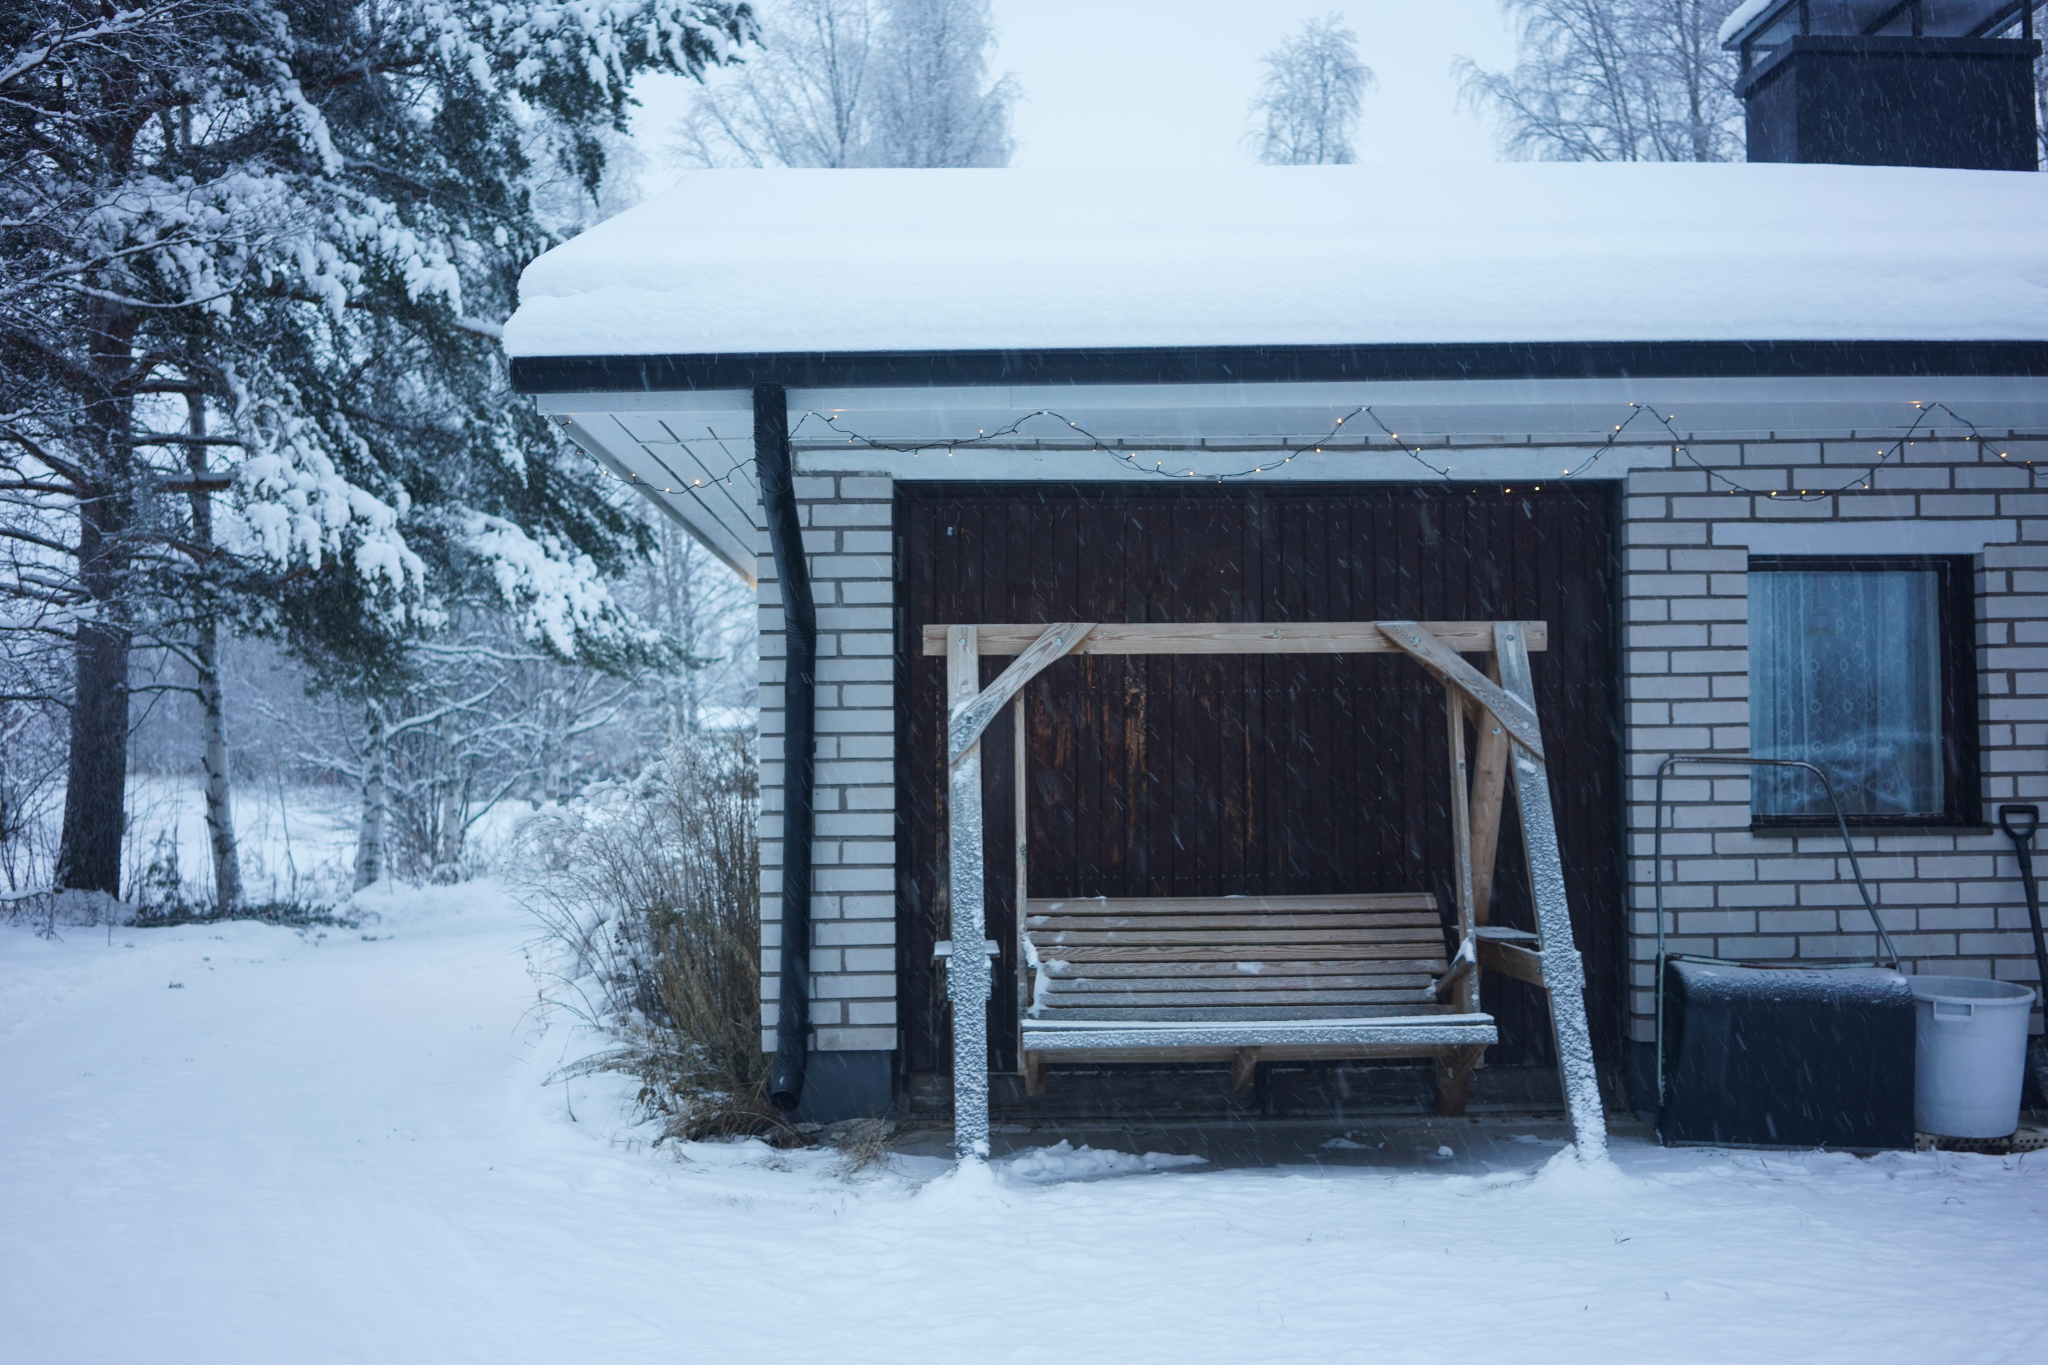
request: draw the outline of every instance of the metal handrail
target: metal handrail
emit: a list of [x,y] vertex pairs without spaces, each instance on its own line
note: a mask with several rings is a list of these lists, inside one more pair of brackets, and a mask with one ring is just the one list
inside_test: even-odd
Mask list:
[[[1664,1059],[1662,1045],[1666,965],[1663,860],[1664,783],[1672,766],[1679,763],[1766,766],[1802,769],[1818,777],[1830,802],[1861,898],[1875,926],[1877,938],[1895,971],[1901,959],[1879,916],[1862,873],[1839,799],[1826,772],[1812,762],[1754,757],[1748,754],[1671,754],[1660,764],[1656,775],[1653,853],[1657,939],[1655,998],[1655,1039],[1658,1097],[1661,1105],[1664,1094]],[[1872,964],[1880,968],[1888,964],[1875,953]]]

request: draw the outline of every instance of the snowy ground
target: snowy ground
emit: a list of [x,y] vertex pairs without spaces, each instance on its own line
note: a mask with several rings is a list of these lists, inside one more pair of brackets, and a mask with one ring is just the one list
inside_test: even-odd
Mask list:
[[1501,1160],[1491,1173],[1311,1165],[1252,1170],[1043,1151],[1009,1159],[986,1181],[942,1177],[943,1162],[908,1158],[886,1173],[847,1178],[829,1153],[776,1154],[757,1144],[649,1151],[623,1113],[618,1084],[542,1085],[571,1039],[535,1026],[525,921],[488,882],[426,892],[370,893],[380,922],[322,938],[251,925],[71,932],[60,942],[0,928],[0,1362],[292,1362],[1205,1361],[2032,1361],[2048,1358],[2048,1162],[1940,1155],[1840,1156],[1666,1152],[1622,1142],[1615,1173]]
[[[234,786],[232,804],[245,895],[255,902],[294,901],[328,905],[348,894],[351,887],[360,807],[358,794],[345,787],[251,781]],[[192,774],[131,774],[127,785],[126,808],[130,829],[123,883],[132,890],[144,865],[167,854],[176,858],[189,895],[204,902],[213,894],[202,779]],[[497,866],[533,809],[524,801],[506,800],[483,813],[465,837],[465,856],[480,866]],[[45,846],[55,847],[55,819],[62,800],[51,808]]]
[[[301,900],[331,902],[349,889],[356,834],[357,798],[345,788],[251,781],[233,787],[232,805],[246,895],[257,901]],[[132,889],[143,866],[168,854],[175,856],[190,894],[197,900],[211,897],[211,865],[204,810],[203,781],[194,774],[130,774],[125,804],[130,827],[123,884]]]

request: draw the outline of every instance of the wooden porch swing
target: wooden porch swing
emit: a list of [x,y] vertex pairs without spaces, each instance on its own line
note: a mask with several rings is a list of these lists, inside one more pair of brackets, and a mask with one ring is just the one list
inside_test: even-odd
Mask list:
[[[1030,974],[1020,1026],[1027,1090],[1042,1093],[1048,1061],[1229,1061],[1237,1087],[1249,1088],[1258,1061],[1427,1056],[1436,1064],[1440,1113],[1462,1113],[1468,1077],[1497,1035],[1494,1019],[1479,1009],[1479,970],[1495,971],[1534,984],[1547,992],[1567,1104],[1581,1157],[1604,1153],[1605,1133],[1583,1000],[1583,966],[1573,941],[1528,658],[1548,645],[1544,622],[1383,622],[1295,624],[1150,624],[960,625],[926,627],[923,651],[947,656],[951,943],[941,944],[952,1016],[957,1150],[966,1160],[987,1156],[989,952],[953,951],[958,944],[986,946],[980,741],[989,725],[1035,675],[1067,654],[1406,654],[1444,683],[1448,716],[1458,947],[1447,959],[1436,901],[1432,894],[1033,900],[1026,897],[1022,707],[1017,724],[1017,889],[1024,961]],[[1488,925],[1500,816],[1511,769],[1538,923],[1535,934]],[[981,655],[1017,656],[987,689],[978,685]],[[1480,737],[1468,762],[1465,723]],[[1486,654],[1484,674],[1460,655]]]

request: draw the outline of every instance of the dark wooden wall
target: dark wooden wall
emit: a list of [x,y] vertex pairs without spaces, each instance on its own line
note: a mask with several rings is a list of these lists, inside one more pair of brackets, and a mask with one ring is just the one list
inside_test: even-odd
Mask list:
[[[931,946],[949,933],[938,884],[943,861],[944,662],[919,650],[926,624],[1079,620],[1149,622],[1542,618],[1552,645],[1533,664],[1595,1041],[1604,1063],[1619,1059],[1624,997],[1615,495],[1606,487],[1317,486],[1288,488],[901,484],[898,505],[898,941],[906,1069],[916,1073],[950,1066],[948,1014]],[[1081,656],[1057,662],[1027,689],[1031,895],[1134,896],[1433,891],[1449,916],[1453,896],[1443,688],[1404,656]],[[1005,715],[984,740],[991,937],[1004,945],[991,1012],[992,1065],[1016,1068],[1011,722]],[[1502,1022],[1495,1063],[1546,1061],[1554,1054],[1546,1009],[1531,987],[1488,976],[1483,997]],[[1510,800],[1493,922],[1534,928]],[[983,660],[984,684],[1009,660]]]

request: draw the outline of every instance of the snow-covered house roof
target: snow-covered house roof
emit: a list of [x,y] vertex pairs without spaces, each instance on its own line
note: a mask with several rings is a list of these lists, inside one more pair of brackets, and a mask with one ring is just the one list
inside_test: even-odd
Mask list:
[[994,170],[704,171],[537,259],[526,271],[504,341],[514,358],[556,357],[1535,342],[2048,339],[2048,176],[2009,173],[1820,165],[1503,164],[1432,168],[1366,166],[1104,171]]
[[[1598,443],[1638,401],[1679,417],[1690,439],[1744,439],[1742,433],[1908,429],[1921,401],[1963,402],[1984,430],[2042,430],[2048,409],[2048,177],[2015,173],[1806,165],[1599,165],[1547,163],[1444,168],[1324,167],[1074,172],[1007,170],[701,172],[529,265],[505,336],[516,384],[613,475],[633,483],[747,576],[755,563],[754,385],[783,385],[798,447],[865,442],[861,467],[931,477],[939,466],[899,448],[1010,428],[1039,453],[991,452],[942,462],[952,478],[1015,478],[1024,467],[1088,478],[1099,466],[1055,448],[1079,430],[1142,449],[1216,443],[1256,450],[1314,442],[1364,403],[1389,430],[1463,446]],[[1352,477],[1358,466],[1303,454],[1287,467],[1298,476]]]

